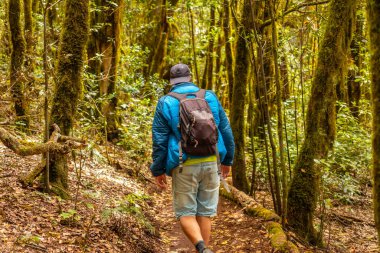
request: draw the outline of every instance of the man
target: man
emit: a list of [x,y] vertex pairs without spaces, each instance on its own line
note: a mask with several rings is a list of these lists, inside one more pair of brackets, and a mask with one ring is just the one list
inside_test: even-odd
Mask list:
[[[177,64],[170,69],[170,82],[173,86],[170,91],[169,95],[163,96],[159,101],[157,105],[152,128],[153,140],[153,162],[151,166],[151,170],[158,186],[165,190],[167,186],[166,175],[172,176],[173,209],[177,218],[180,222],[183,232],[194,245],[197,252],[206,253],[212,252],[208,247],[211,231],[211,217],[216,216],[219,193],[219,174],[225,178],[229,173],[233,161],[234,149],[234,143],[232,131],[227,117],[215,94],[211,91],[206,91],[203,96],[212,113],[214,125],[216,125],[215,135],[216,149],[215,153],[207,156],[197,156],[186,154],[181,145],[181,133],[179,127],[180,100],[172,95],[179,94],[184,94],[188,95],[197,93],[200,89],[191,81],[191,73],[189,67],[184,64]],[[218,168],[218,159],[221,163],[220,174]]]

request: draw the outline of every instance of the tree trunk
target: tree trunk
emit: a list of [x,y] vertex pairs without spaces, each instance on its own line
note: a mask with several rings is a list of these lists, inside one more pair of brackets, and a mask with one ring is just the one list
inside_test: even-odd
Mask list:
[[236,51],[236,58],[235,73],[240,73],[235,78],[231,108],[231,125],[234,135],[236,148],[235,149],[234,170],[232,171],[233,185],[239,189],[247,193],[249,192],[249,187],[246,172],[245,149],[245,119],[244,115],[245,111],[245,100],[247,88],[249,80],[248,76],[249,70],[249,56],[247,35],[251,29],[251,7],[250,0],[244,0],[244,9],[242,19],[242,25],[238,31],[239,36]]
[[[276,23],[274,18],[276,14],[273,0],[270,0],[270,14],[272,21],[272,53],[274,62],[275,70],[276,95],[277,115],[277,130],[279,147],[280,155],[280,168],[282,176],[282,198],[280,198],[280,190],[278,185],[276,191],[278,191],[277,196],[278,202],[278,208],[279,214],[282,216],[284,223],[286,218],[287,192],[288,187],[287,186],[287,172],[285,166],[284,150],[283,131],[283,116],[282,109],[283,111],[282,98],[282,89],[280,81],[280,68],[278,63],[279,59],[277,49],[277,30]],[[276,177],[278,176],[277,168],[274,168],[274,172],[275,180],[280,180]],[[273,158],[277,160],[277,157]],[[277,181],[277,186],[279,183]]]
[[313,226],[313,217],[317,202],[319,190],[320,173],[318,165],[314,161],[326,158],[335,138],[335,133],[336,113],[335,106],[336,100],[335,85],[339,74],[339,70],[346,60],[345,56],[347,49],[345,43],[352,34],[347,34],[347,28],[354,12],[356,0],[333,0],[330,5],[328,21],[322,45],[319,54],[316,72],[312,84],[311,96],[308,107],[305,139],[294,169],[295,174],[289,191],[288,200],[288,220],[289,224],[295,231],[300,236],[312,244],[320,244],[322,239],[317,234]]
[[28,109],[28,104],[26,100],[24,92],[25,92],[24,82],[25,80],[23,70],[24,61],[26,48],[24,36],[22,32],[21,23],[21,4],[20,0],[9,0],[9,23],[11,36],[12,48],[10,70],[10,82],[15,111],[17,119],[17,123],[20,129],[27,130],[29,127],[29,119],[27,115]]
[[34,25],[32,11],[32,0],[24,0],[24,26],[26,45],[26,56],[25,67],[27,71],[28,80],[26,81],[28,82],[27,87],[30,89],[34,81],[33,73],[34,71],[34,59],[35,41],[33,35],[34,37]]
[[[111,141],[119,138],[118,122],[116,109],[117,105],[116,85],[118,72],[118,66],[120,50],[120,38],[121,16],[123,5],[123,0],[117,0],[116,2],[112,2],[104,0],[98,0],[96,4],[98,11],[93,12],[91,20],[91,25],[96,27],[100,26],[102,28],[94,29],[88,44],[88,54],[90,70],[95,75],[97,80],[100,80],[98,84],[99,96],[106,98],[100,105],[102,114],[105,118],[106,122],[106,127],[107,140]],[[97,55],[101,55],[101,59],[96,58]]]
[[230,108],[232,101],[233,90],[234,78],[234,69],[233,71],[234,62],[233,57],[232,42],[230,39],[231,34],[230,33],[231,29],[230,12],[230,4],[229,0],[224,0],[223,7],[223,28],[225,43],[225,67],[227,72],[228,84],[228,107]]
[[[372,123],[373,133],[372,145],[373,165],[374,185],[373,189],[375,222],[379,238],[380,238],[380,73],[378,69],[380,65],[380,0],[368,0],[367,16],[368,18],[369,30],[371,59],[370,61],[372,76],[372,105],[373,119]],[[378,243],[380,247],[380,241]]]
[[[83,62],[85,47],[87,40],[89,28],[88,24],[89,10],[89,0],[66,0],[65,17],[62,29],[58,59],[57,74],[55,92],[53,100],[50,122],[58,125],[64,135],[69,135],[73,127],[77,107],[82,91],[82,82]],[[62,197],[68,197],[68,175],[67,156],[55,154],[50,157],[50,182],[55,192]]]
[[[157,73],[162,77],[167,69],[167,62],[166,57],[168,50],[168,46],[169,40],[177,29],[174,25],[170,23],[170,20],[174,14],[173,9],[177,4],[179,0],[151,0],[149,4],[150,8],[148,12],[147,19],[151,24],[144,32],[144,34],[141,38],[141,43],[143,44],[143,48],[149,50],[148,56],[146,62],[147,64],[144,70],[144,74],[146,78],[153,75]],[[149,90],[151,87],[145,87]]]
[[214,46],[215,36],[214,31],[216,22],[215,19],[215,6],[212,4],[210,8],[210,24],[208,34],[208,47],[206,55],[206,61],[204,71],[204,75],[203,75],[201,87],[205,89],[211,90],[213,87],[213,80],[214,58]]
[[361,94],[361,80],[357,77],[361,75],[363,56],[363,48],[364,46],[362,42],[364,39],[364,16],[362,12],[362,9],[358,8],[357,15],[355,32],[351,44],[351,56],[354,64],[349,71],[348,76],[348,102],[351,112],[354,117],[359,118],[359,106]]

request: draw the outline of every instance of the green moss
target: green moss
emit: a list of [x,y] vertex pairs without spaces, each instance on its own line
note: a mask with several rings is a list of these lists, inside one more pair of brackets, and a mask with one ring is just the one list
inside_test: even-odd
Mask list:
[[281,224],[280,224],[276,222],[266,222],[265,226],[270,236],[271,244],[272,246],[275,250],[275,252],[287,252],[298,253],[299,251],[298,249],[292,242],[288,241],[287,237],[282,228]]
[[[82,77],[84,53],[88,35],[89,0],[66,0],[65,16],[60,42],[60,46],[58,58],[57,75],[52,108],[51,113],[50,122],[58,124],[63,135],[70,135],[74,122],[78,103],[82,93]],[[60,194],[66,195],[62,192],[68,189],[68,173],[67,160],[66,155],[56,154],[51,156],[50,163],[50,181],[57,189],[61,189]]]
[[254,207],[250,207],[246,208],[246,213],[250,214],[250,215],[258,217],[264,220],[265,221],[276,221],[280,222],[281,218],[275,213],[272,211],[261,206],[256,206]]
[[339,71],[343,66],[346,60],[345,56],[352,37],[348,32],[348,27],[354,13],[356,0],[333,0],[330,5],[329,18],[321,48],[319,54],[315,77],[312,83],[312,91],[308,107],[306,122],[307,123],[305,141],[303,145],[295,167],[295,174],[289,191],[288,200],[288,217],[289,225],[294,229],[296,233],[307,241],[314,245],[321,245],[321,239],[316,232],[313,226],[313,216],[316,206],[319,191],[320,171],[315,161],[326,157],[334,141],[335,135],[335,126],[336,116],[335,105],[336,101],[335,86],[338,79]]
[[245,119],[244,115],[245,111],[245,100],[247,93],[247,89],[249,81],[249,67],[250,65],[249,56],[247,35],[252,28],[251,19],[251,4],[250,0],[245,0],[244,5],[245,7],[243,12],[242,21],[243,26],[240,27],[238,33],[239,33],[236,52],[237,52],[236,59],[235,72],[240,74],[235,76],[231,108],[231,113],[230,117],[231,121],[231,126],[234,134],[235,144],[235,150],[234,165],[232,173],[233,179],[233,185],[239,189],[247,193],[249,192],[249,186],[246,173],[245,144]]

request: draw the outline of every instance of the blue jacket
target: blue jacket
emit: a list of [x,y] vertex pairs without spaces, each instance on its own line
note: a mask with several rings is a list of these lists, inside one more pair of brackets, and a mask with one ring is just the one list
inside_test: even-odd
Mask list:
[[[178,129],[179,119],[179,101],[175,98],[167,95],[160,98],[157,105],[152,128],[153,146],[153,155],[152,153],[153,162],[150,168],[154,176],[158,176],[164,174],[170,175],[170,171],[179,165],[179,149],[178,144],[181,136]],[[223,165],[232,165],[235,147],[233,135],[227,116],[216,96],[213,92],[208,90],[206,93],[205,98],[209,105],[214,117],[218,130],[219,135],[218,140],[218,148],[220,156],[220,160]],[[200,89],[194,84],[189,82],[187,83],[181,83],[174,86],[171,91],[178,93],[189,93],[198,91]],[[186,152],[183,155],[184,162],[187,157]]]

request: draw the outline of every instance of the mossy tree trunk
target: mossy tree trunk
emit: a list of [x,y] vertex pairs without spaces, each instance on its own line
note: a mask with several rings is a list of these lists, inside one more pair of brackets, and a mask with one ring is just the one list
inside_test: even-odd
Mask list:
[[[107,99],[102,100],[100,107],[106,122],[105,128],[108,141],[117,140],[119,136],[117,110],[117,90],[116,88],[118,72],[118,67],[120,51],[120,34],[123,5],[123,0],[105,1],[107,0],[97,0],[95,3],[97,11],[94,11],[91,20],[91,27],[101,27],[93,30],[88,45],[88,54],[90,70],[96,77],[99,81],[97,85],[99,90],[99,96]],[[100,55],[102,57],[96,57]]]
[[28,109],[28,104],[24,93],[25,91],[24,62],[25,56],[26,44],[24,36],[22,31],[21,20],[21,4],[20,0],[9,0],[9,22],[12,47],[10,70],[10,81],[11,89],[17,121],[18,126],[22,129],[26,130],[29,126],[29,119],[27,115]]
[[215,37],[215,33],[214,33],[216,21],[215,16],[215,5],[211,3],[210,12],[210,24],[208,32],[208,46],[206,55],[206,59],[203,77],[202,80],[201,87],[204,89],[212,89],[213,87],[213,81],[214,59],[214,53],[215,49],[214,45]]
[[361,80],[357,77],[361,75],[363,56],[363,50],[364,46],[362,41],[364,40],[364,16],[361,8],[358,8],[357,12],[356,27],[354,35],[351,44],[351,57],[353,60],[353,65],[350,69],[348,73],[348,101],[349,107],[353,116],[359,119],[359,107],[361,95]]
[[244,115],[245,111],[245,101],[247,90],[247,86],[249,82],[249,67],[250,63],[249,58],[249,39],[248,35],[252,28],[252,17],[251,10],[252,8],[250,0],[245,0],[242,19],[242,25],[238,31],[239,36],[238,37],[236,52],[236,58],[235,73],[239,73],[239,75],[235,75],[231,108],[231,125],[234,135],[236,148],[235,149],[235,154],[234,165],[232,173],[233,181],[233,185],[240,190],[249,193],[249,187],[246,172],[245,143],[245,119]]
[[307,241],[314,245],[321,243],[321,239],[317,234],[313,225],[313,217],[316,206],[319,191],[320,169],[318,165],[314,161],[326,158],[335,138],[336,112],[335,106],[336,100],[335,86],[338,80],[339,70],[346,61],[347,43],[351,34],[347,34],[347,28],[355,10],[355,0],[333,0],[330,5],[328,22],[319,54],[316,73],[312,82],[312,89],[307,114],[307,124],[306,128],[305,139],[294,169],[295,174],[289,191],[288,200],[288,221],[290,226],[294,229],[296,233]]
[[34,80],[33,74],[34,70],[34,51],[35,47],[34,32],[34,24],[33,19],[32,4],[32,0],[24,0],[24,26],[26,45],[26,57],[25,66],[27,73],[26,75],[28,76],[27,80],[29,89],[32,87],[29,87],[33,84]]
[[[63,135],[69,135],[73,127],[75,118],[75,114],[80,97],[82,93],[82,82],[83,62],[89,27],[88,23],[89,11],[89,0],[67,0],[65,8],[65,16],[63,24],[58,55],[57,74],[56,83],[50,118],[50,123],[56,123],[60,128]],[[66,155],[57,154],[50,157],[50,183],[56,193],[63,197],[68,197],[68,172],[67,159]]]
[[[145,51],[147,48],[149,51],[144,72],[145,77],[150,78],[148,77],[157,73],[162,77],[167,69],[167,62],[166,56],[168,52],[168,46],[169,40],[175,37],[175,33],[177,33],[178,29],[175,24],[171,21],[174,14],[173,7],[175,7],[180,0],[150,0],[148,3],[150,10],[148,11],[147,20],[150,24],[144,32],[143,36],[141,36],[141,42]],[[149,87],[146,87],[148,93]]]
[[228,0],[224,0],[223,5],[223,28],[225,43],[225,67],[227,71],[226,73],[228,78],[228,104],[230,108],[230,106],[232,102],[233,91],[234,77],[234,72],[233,68],[234,64],[233,55],[233,49],[232,42],[230,38],[231,31],[231,27],[232,25],[230,19],[230,3]]
[[[373,122],[372,120],[373,134],[372,144],[374,185],[373,189],[375,222],[379,238],[380,238],[380,74],[379,70],[380,62],[380,0],[368,0],[367,14],[369,27],[370,47],[371,57],[370,61],[372,76],[372,104]],[[380,241],[378,243],[380,246]]]

